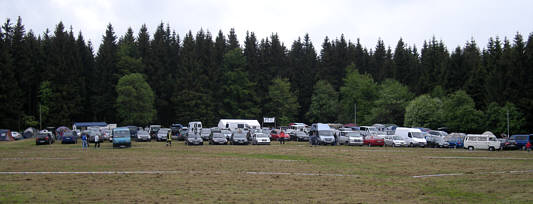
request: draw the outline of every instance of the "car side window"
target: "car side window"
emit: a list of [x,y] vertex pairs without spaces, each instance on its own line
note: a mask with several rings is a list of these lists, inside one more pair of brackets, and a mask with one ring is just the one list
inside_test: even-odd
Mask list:
[[496,141],[496,138],[492,137],[489,137],[489,141]]

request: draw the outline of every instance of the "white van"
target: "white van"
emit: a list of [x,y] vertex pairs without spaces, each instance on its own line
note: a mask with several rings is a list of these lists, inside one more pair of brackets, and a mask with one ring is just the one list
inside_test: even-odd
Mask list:
[[325,145],[329,144],[334,145],[336,144],[334,135],[333,130],[326,124],[320,123],[316,123],[312,125],[310,132],[310,144],[313,145]]
[[491,151],[498,149],[499,151],[500,147],[500,143],[501,144],[496,138],[494,135],[484,134],[469,134],[465,137],[464,142],[464,148],[469,150],[480,149],[485,149]]
[[199,134],[202,128],[202,122],[196,121],[192,122],[189,122],[188,129],[188,131],[193,133],[195,134]]
[[413,147],[415,146],[424,147],[428,144],[422,133],[420,129],[415,128],[397,127],[395,131],[395,135],[400,136],[405,142],[408,146]]

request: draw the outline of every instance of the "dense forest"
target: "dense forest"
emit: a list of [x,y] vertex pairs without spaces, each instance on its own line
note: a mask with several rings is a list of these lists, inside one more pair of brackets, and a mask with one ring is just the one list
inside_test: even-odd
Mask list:
[[[0,31],[0,128],[22,129],[28,126],[39,126],[40,116],[43,126],[69,126],[76,121],[96,121],[117,122],[122,125],[135,125],[183,123],[198,120],[209,126],[215,125],[220,118],[245,118],[262,120],[262,117],[276,117],[280,123],[295,122],[354,122],[354,108],[357,108],[357,124],[387,123],[435,128],[446,126],[455,131],[476,132],[491,130],[498,134],[506,130],[507,112],[511,119],[511,132],[532,131],[533,124],[533,34],[526,41],[519,32],[511,39],[490,38],[483,49],[472,39],[463,46],[449,50],[442,41],[431,38],[418,48],[399,39],[395,47],[387,46],[379,39],[375,48],[366,48],[358,41],[348,42],[343,35],[335,39],[325,38],[318,52],[307,34],[296,40],[287,48],[275,33],[264,39],[257,39],[254,32],[247,32],[242,43],[232,28],[227,35],[220,31],[215,35],[202,29],[194,34],[190,31],[182,37],[162,22],[152,35],[145,25],[136,33],[131,29],[119,36],[109,24],[98,49],[94,49],[91,42],[85,40],[81,31],[76,33],[59,22],[53,31],[36,34],[24,27],[20,17],[15,23],[7,18]],[[129,120],[124,111],[138,102],[144,103],[136,110],[144,120]],[[152,90],[140,92],[139,100],[123,98],[146,89]],[[122,86],[142,81],[135,90]]]

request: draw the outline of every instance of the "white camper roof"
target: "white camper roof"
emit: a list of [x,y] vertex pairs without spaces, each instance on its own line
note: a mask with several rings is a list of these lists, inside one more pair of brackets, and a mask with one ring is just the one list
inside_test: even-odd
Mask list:
[[249,126],[252,128],[256,129],[260,129],[261,127],[259,122],[257,120],[239,119],[220,119],[218,126],[220,128],[225,128],[227,124],[244,124]]

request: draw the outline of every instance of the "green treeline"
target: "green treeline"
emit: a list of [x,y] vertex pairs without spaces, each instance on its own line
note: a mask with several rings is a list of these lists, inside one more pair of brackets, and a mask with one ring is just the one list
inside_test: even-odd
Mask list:
[[[434,37],[419,47],[406,44],[401,38],[394,48],[386,47],[381,39],[374,48],[366,48],[358,42],[347,41],[343,35],[336,39],[324,38],[319,53],[307,35],[296,40],[287,48],[275,33],[265,39],[257,39],[253,32],[248,32],[241,43],[233,29],[227,35],[220,31],[214,35],[208,31],[200,30],[194,34],[190,31],[181,37],[162,22],[152,34],[144,24],[137,33],[130,29],[122,35],[115,33],[110,23],[97,50],[91,42],[85,41],[82,32],[74,33],[72,27],[66,28],[60,21],[52,31],[36,34],[26,29],[19,18],[15,23],[7,19],[0,30],[0,128],[22,129],[28,126],[37,126],[41,113],[43,126],[69,125],[76,121],[96,121],[117,122],[121,125],[135,125],[183,123],[199,120],[208,126],[216,125],[220,118],[237,118],[260,119],[264,116],[276,117],[282,122],[333,122],[348,123],[354,121],[354,104],[357,104],[357,124],[388,123],[411,126],[424,126],[434,128],[445,126],[458,131],[477,131],[492,130],[499,134],[506,129],[506,113],[510,112],[513,132],[533,130],[533,33],[526,41],[519,32],[511,39],[490,38],[486,47],[482,49],[472,39],[464,45],[450,50]],[[129,114],[139,118],[128,118]]]

